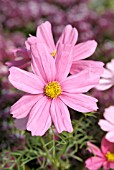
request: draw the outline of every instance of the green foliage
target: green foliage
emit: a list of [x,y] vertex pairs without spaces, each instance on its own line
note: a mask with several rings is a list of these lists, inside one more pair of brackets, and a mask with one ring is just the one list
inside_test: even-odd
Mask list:
[[[75,120],[72,122],[74,130],[72,133],[62,132],[61,134],[57,134],[55,131],[54,127],[52,126],[45,136],[41,137],[32,137],[29,132],[25,132],[24,136],[25,138],[25,144],[24,148],[13,151],[9,150],[8,152],[7,150],[8,155],[4,150],[1,160],[2,163],[0,168],[4,170],[4,169],[11,170],[29,170],[28,167],[32,170],[42,170],[40,169],[51,170],[49,169],[58,170],[73,169],[72,166],[73,166],[71,162],[83,162],[82,157],[83,159],[83,155],[81,151],[84,150],[86,151],[86,142],[88,141],[92,141],[92,137],[88,135],[88,129],[92,126],[92,122],[89,118],[88,115],[82,115],[82,116],[79,120]],[[5,168],[7,163],[9,164],[8,168],[9,169]],[[89,115],[93,115],[92,113]]]
[[112,9],[113,11],[114,7],[114,0],[99,0],[101,1],[97,0],[91,0],[89,6],[90,4],[90,7],[98,11],[99,12],[101,12],[107,9]]

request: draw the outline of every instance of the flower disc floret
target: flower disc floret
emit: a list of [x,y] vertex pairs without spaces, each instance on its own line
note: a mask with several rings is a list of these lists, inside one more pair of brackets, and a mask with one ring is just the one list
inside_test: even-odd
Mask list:
[[108,161],[110,161],[114,162],[114,153],[108,152],[107,151],[106,157]]
[[55,50],[51,53],[52,57],[55,57],[56,53],[56,50]]
[[61,93],[61,88],[60,84],[56,81],[52,81],[54,82],[49,82],[45,87],[45,95],[49,97],[50,98],[57,98]]

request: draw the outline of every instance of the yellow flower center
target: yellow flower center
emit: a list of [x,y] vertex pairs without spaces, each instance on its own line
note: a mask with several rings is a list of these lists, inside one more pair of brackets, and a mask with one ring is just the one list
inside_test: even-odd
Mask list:
[[110,161],[114,161],[114,153],[108,152],[107,151],[106,156],[107,160]]
[[55,50],[51,53],[52,57],[55,57],[56,53],[56,50]]
[[52,81],[54,82],[50,82],[46,85],[44,91],[45,89],[45,95],[49,97],[50,98],[54,98],[58,97],[61,93],[62,92],[60,84],[56,81]]

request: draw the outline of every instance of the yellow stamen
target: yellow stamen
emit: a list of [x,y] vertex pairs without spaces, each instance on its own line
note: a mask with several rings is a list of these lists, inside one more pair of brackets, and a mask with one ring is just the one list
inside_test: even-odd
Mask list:
[[50,98],[54,98],[58,97],[61,93],[62,92],[60,84],[56,81],[52,81],[54,82],[51,82],[46,85],[44,91],[45,89],[45,95],[49,97]]
[[56,50],[55,50],[51,53],[52,57],[55,57],[56,53]]
[[108,152],[106,153],[106,157],[108,161],[112,161],[113,163],[114,159],[114,153]]

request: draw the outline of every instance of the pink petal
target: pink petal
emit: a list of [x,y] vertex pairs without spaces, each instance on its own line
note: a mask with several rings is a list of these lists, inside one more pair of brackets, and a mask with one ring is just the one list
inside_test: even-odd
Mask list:
[[79,44],[75,46],[72,53],[73,57],[73,61],[75,61],[87,58],[89,57],[95,52],[97,45],[96,41],[92,40],[90,40]]
[[101,62],[94,61],[88,60],[82,60],[78,61],[73,62],[73,64],[72,64],[70,72],[71,74],[75,74],[83,70],[88,70],[90,72],[91,76],[98,77],[99,78],[103,72],[104,70],[103,65],[105,65]]
[[104,78],[108,79],[112,79],[113,75],[112,72],[108,71],[110,70],[104,68],[104,73],[103,71],[102,78],[106,79]]
[[28,51],[26,48],[18,48],[14,50],[13,49],[13,53],[16,58],[22,58],[22,57],[27,59],[30,58]]
[[106,90],[113,86],[113,83],[111,79],[100,79],[100,81],[98,85],[99,86],[96,86],[97,91],[98,90],[102,90],[100,91]]
[[51,25],[50,22],[46,21],[46,22],[42,24],[39,26],[38,25],[37,32],[37,42],[39,43],[43,43],[47,46],[48,50],[50,53],[51,54],[55,49],[55,45],[51,29]]
[[72,54],[71,56],[72,47],[71,45],[67,45],[59,44],[58,46],[56,58],[55,62],[56,66],[56,80],[59,81],[60,81],[66,78],[69,73],[72,62]]
[[113,131],[109,131],[106,135],[106,139],[111,142],[114,142],[114,129]]
[[52,102],[50,111],[51,113],[51,117],[54,124],[58,133],[62,133],[60,132],[65,131],[72,132],[73,130],[70,117],[69,112],[66,105],[58,98],[57,99],[53,99]]
[[66,44],[70,44],[75,45],[76,41],[77,43],[78,34],[78,30],[77,32],[76,28],[74,28],[70,25],[67,25],[62,33],[62,34],[59,39],[57,43],[57,47],[59,43]]
[[101,129],[105,131],[109,131],[114,130],[114,125],[107,121],[103,119],[100,119],[98,123]]
[[52,54],[49,54],[45,45],[46,44],[38,44],[38,42],[36,47],[36,45],[32,45],[31,47],[32,61],[32,67],[33,67],[36,74],[42,76],[44,80],[46,83],[52,81],[54,81],[55,77],[55,71],[56,73],[55,66],[55,62],[51,55]]
[[114,106],[109,106],[111,107],[106,108],[104,114],[105,119],[112,123],[114,128]]
[[40,77],[40,80],[39,77],[34,74],[20,69],[15,67],[12,67],[8,70],[10,70],[9,80],[12,84],[12,85],[18,89],[28,93],[35,94],[43,93],[44,84],[43,83]]
[[95,155],[100,157],[104,157],[104,156],[99,148],[90,142],[87,142],[87,144],[89,152],[93,153]]
[[106,135],[102,140],[101,145],[101,149],[104,154],[104,155],[109,151],[113,153],[114,153],[114,143],[109,142],[106,138]]
[[106,68],[107,66],[107,70],[108,68],[113,74],[114,72],[114,59],[112,59],[111,62],[107,63]]
[[[84,70],[80,72],[75,75],[67,77],[64,81],[61,82],[61,86],[63,91],[65,92],[74,93],[79,93],[86,92],[92,88],[95,87],[96,84],[98,84],[98,78],[96,78],[93,76],[91,76],[91,74],[88,70]],[[87,81],[82,81],[85,80]]]
[[86,167],[87,168],[90,170],[97,170],[102,167],[104,160],[102,158],[98,157],[92,157],[90,158],[85,161]]
[[26,58],[19,60],[15,60],[8,62],[4,63],[9,67],[12,67],[13,66],[21,68],[25,68],[30,60],[30,58],[26,59],[28,58]]
[[110,162],[109,165],[110,168],[113,169],[114,169],[114,163],[112,162]]
[[20,129],[21,130],[26,130],[27,120],[28,122],[28,116],[24,117],[26,118],[19,119],[15,119],[15,124],[16,128]]
[[26,95],[22,97],[11,107],[11,113],[13,116],[13,117],[18,119],[23,118],[27,116],[34,105],[42,96],[43,95]]
[[103,166],[103,170],[109,170],[110,166],[109,168],[109,163],[106,159],[106,161],[104,161]]
[[51,100],[44,96],[44,97],[39,100],[32,109],[30,113],[27,125],[27,130],[31,131],[32,132],[32,136],[40,136],[44,135],[46,131],[50,128],[51,124],[51,118],[49,110],[50,109],[51,101]]
[[15,60],[4,63],[9,67],[15,66],[21,68],[22,68],[26,67],[30,60],[30,57],[28,52],[26,48],[18,48],[14,50],[13,49],[13,53],[15,57]]
[[63,102],[68,106],[71,108],[80,112],[89,112],[97,110],[97,108],[98,108],[96,104],[97,100],[97,99],[94,98],[83,94],[72,94],[63,92],[61,96],[60,97]]
[[27,42],[26,40],[25,43],[27,50],[30,50],[30,46],[37,43],[37,37],[33,36],[29,36],[31,37],[27,38]]

